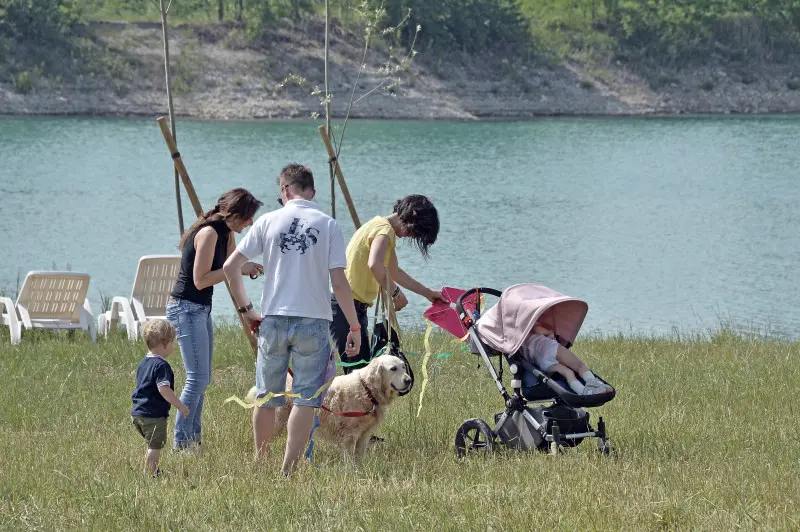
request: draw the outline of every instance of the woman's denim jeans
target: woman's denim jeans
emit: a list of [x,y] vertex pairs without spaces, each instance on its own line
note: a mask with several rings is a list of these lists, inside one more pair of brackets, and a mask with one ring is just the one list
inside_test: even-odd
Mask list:
[[203,305],[186,300],[170,298],[166,308],[166,317],[177,330],[177,339],[186,373],[186,382],[179,399],[189,408],[189,416],[185,417],[177,411],[174,432],[174,444],[176,448],[184,448],[193,443],[201,443],[201,420],[205,391],[210,382],[213,353],[213,329],[210,315],[211,305]]

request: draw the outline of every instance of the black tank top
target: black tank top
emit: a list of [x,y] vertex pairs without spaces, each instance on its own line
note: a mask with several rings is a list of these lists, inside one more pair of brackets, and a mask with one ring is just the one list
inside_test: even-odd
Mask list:
[[[213,286],[198,290],[194,284],[193,275],[193,269],[195,261],[196,251],[194,244],[194,238],[199,230],[206,226],[200,226],[187,241],[182,251],[181,265],[179,275],[171,294],[173,298],[183,299],[204,305],[212,305]],[[217,240],[211,267],[211,271],[221,269],[227,257],[228,239],[231,231],[223,219],[206,224],[217,232]]]

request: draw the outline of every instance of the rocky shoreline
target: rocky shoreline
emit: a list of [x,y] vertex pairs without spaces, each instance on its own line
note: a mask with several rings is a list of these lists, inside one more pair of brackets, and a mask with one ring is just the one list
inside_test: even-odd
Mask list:
[[[392,119],[528,119],[538,116],[629,116],[701,114],[779,114],[800,112],[800,63],[746,65],[728,64],[669,70],[663,69],[637,72],[618,62],[600,67],[568,62],[561,64],[489,56],[451,61],[416,60],[409,70],[399,75],[389,91],[379,90],[353,106],[352,118]],[[229,25],[179,26],[172,32],[173,72],[176,114],[181,117],[204,119],[275,119],[306,118],[322,111],[319,95],[312,94],[312,88],[322,86],[323,73],[322,50],[314,28],[298,31],[278,31],[256,50],[244,43],[239,31]],[[91,27],[102,43],[114,52],[115,77],[79,74],[69,81],[41,76],[26,94],[10,83],[0,83],[0,115],[65,115],[146,116],[166,112],[160,28],[158,24],[103,22]],[[363,50],[356,36],[335,32],[330,51],[334,116],[344,116]],[[355,93],[359,96],[386,80],[379,67],[390,60],[386,49],[371,52]],[[304,85],[280,86],[289,75],[306,77]]]

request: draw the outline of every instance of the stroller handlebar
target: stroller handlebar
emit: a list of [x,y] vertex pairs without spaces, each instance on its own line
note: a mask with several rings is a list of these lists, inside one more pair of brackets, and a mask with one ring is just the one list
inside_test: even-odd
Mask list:
[[[480,288],[476,287],[468,290],[461,295],[456,302],[456,309],[459,315],[463,320],[466,315],[463,306],[463,301],[473,294],[478,294],[483,293],[498,297],[501,297],[502,291],[496,289],[484,287]],[[472,316],[469,316],[471,321]]]

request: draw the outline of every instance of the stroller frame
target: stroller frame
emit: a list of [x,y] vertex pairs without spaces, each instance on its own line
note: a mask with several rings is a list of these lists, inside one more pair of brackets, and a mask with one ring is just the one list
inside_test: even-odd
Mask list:
[[[554,454],[563,451],[565,447],[576,447],[584,438],[598,438],[598,450],[606,456],[614,450],[607,434],[605,421],[599,416],[596,430],[588,423],[589,415],[582,407],[598,406],[614,398],[615,391],[595,395],[583,396],[572,393],[550,376],[537,368],[518,352],[511,355],[495,351],[481,340],[476,324],[480,311],[479,305],[474,315],[464,309],[463,301],[475,293],[478,306],[481,293],[499,297],[503,294],[495,288],[471,288],[459,297],[456,307],[460,320],[469,333],[473,353],[481,357],[505,402],[505,410],[495,416],[496,425],[493,429],[481,419],[470,419],[463,423],[456,435],[456,451],[459,456],[464,456],[471,451],[495,449],[495,438],[507,446],[519,450],[529,450],[535,448],[541,451],[548,450]],[[512,375],[510,394],[502,382],[502,358],[506,359]],[[529,371],[536,379],[536,384],[523,390],[522,371]],[[491,356],[500,356],[500,375],[491,360]],[[551,402],[550,407],[530,408],[528,404]],[[550,416],[554,411],[558,412],[554,418]],[[527,397],[533,391],[534,398]]]

